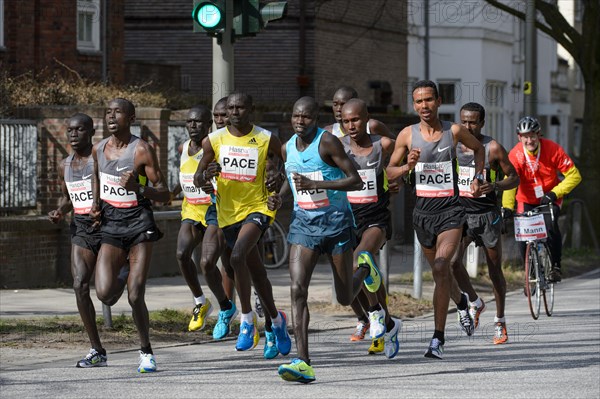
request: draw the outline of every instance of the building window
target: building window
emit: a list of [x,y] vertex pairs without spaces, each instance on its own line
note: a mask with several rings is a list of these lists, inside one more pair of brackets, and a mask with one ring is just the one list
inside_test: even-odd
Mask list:
[[501,142],[503,141],[500,136],[504,131],[504,101],[506,84],[502,82],[492,81],[487,81],[486,84],[484,93],[485,99],[485,107],[486,113],[485,128],[486,134]]
[[78,50],[87,51],[100,51],[100,0],[77,0],[77,46]]
[[439,94],[442,100],[442,103],[446,105],[452,105],[456,104],[456,88],[457,82],[438,82],[438,86]]
[[181,90],[187,92],[191,90],[191,75],[189,74],[182,74],[181,77]]
[[3,48],[4,46],[4,0],[0,0],[0,48]]

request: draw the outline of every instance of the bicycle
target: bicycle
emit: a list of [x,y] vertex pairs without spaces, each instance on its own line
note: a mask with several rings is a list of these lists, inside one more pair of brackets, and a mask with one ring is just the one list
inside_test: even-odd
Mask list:
[[261,240],[263,245],[264,257],[263,261],[266,269],[276,269],[287,263],[289,256],[289,245],[287,241],[287,235],[285,230],[281,224],[275,219],[273,222],[265,232]]
[[[526,241],[525,270],[525,293],[527,297],[531,314],[534,320],[538,319],[540,311],[542,298],[544,303],[545,312],[549,317],[553,315],[554,297],[554,284],[547,279],[552,269],[552,263],[550,251],[546,242],[548,236],[546,226],[544,219],[544,214],[550,214],[552,222],[554,221],[554,214],[552,206],[545,205],[541,205],[529,211],[517,214],[514,214],[515,229],[515,241]],[[548,207],[549,211],[543,209]]]

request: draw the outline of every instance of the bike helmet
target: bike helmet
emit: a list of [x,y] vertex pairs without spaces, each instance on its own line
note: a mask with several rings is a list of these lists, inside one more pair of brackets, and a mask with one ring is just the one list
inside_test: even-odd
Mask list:
[[519,135],[520,134],[532,132],[537,133],[541,130],[541,128],[537,119],[529,116],[524,116],[518,123],[516,131]]

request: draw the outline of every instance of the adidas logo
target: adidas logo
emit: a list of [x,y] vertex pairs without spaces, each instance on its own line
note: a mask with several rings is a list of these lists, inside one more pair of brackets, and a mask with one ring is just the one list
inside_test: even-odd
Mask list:
[[256,146],[257,142],[256,140],[253,136],[253,139],[252,137],[248,143],[249,144],[255,144]]

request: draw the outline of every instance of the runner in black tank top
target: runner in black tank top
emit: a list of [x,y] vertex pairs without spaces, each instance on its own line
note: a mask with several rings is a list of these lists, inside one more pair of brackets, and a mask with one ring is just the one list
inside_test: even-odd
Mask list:
[[[420,117],[420,123],[403,129],[396,140],[395,149],[387,169],[388,178],[393,179],[415,170],[417,203],[413,216],[413,224],[424,253],[432,269],[435,282],[434,305],[435,330],[430,344],[425,354],[426,357],[442,359],[443,355],[444,333],[451,286],[457,284],[450,272],[450,261],[460,243],[465,215],[459,202],[456,181],[455,143],[461,142],[475,151],[476,178],[471,186],[474,196],[479,196],[483,167],[483,146],[461,125],[442,123],[438,117],[438,108],[442,104],[435,83],[428,81],[420,81],[415,84],[412,94],[413,98],[413,107]],[[466,299],[459,305],[463,309],[467,309]],[[401,166],[406,154],[408,163]]]
[[[347,196],[353,211],[356,225],[355,230],[357,244],[354,249],[355,271],[358,267],[359,255],[366,256],[374,263],[374,256],[391,236],[391,214],[389,210],[389,194],[387,177],[385,171],[389,157],[393,151],[394,141],[386,137],[368,134],[366,129],[369,119],[367,107],[363,100],[351,99],[342,107],[342,124],[347,135],[341,138],[344,150],[362,178],[363,184],[361,190],[348,192]],[[370,330],[370,336],[373,341],[369,353],[376,352],[383,346],[387,358],[395,357],[399,349],[398,334],[402,324],[401,320],[390,317],[387,307],[387,296],[385,284],[381,284],[375,294],[364,287],[351,304],[352,308],[359,317],[366,311],[368,315],[367,324]],[[357,333],[364,323],[359,319]]]
[[[128,259],[130,263],[130,273],[127,281],[128,297],[140,338],[141,344],[138,372],[149,372],[156,371],[156,365],[149,339],[149,323],[148,312],[144,298],[146,280],[148,273],[153,242],[159,239],[162,235],[154,223],[150,201],[167,202],[171,198],[153,148],[147,143],[131,134],[130,127],[135,120],[135,108],[131,102],[125,99],[117,98],[109,102],[105,115],[105,122],[111,136],[94,146],[93,153],[95,164],[93,184],[94,200],[90,216],[100,223],[103,233],[102,244],[98,255],[95,285],[98,298],[106,304],[118,289],[117,274],[120,266]],[[152,183],[151,187],[146,184]]]
[[[470,301],[469,312],[474,321],[475,329],[479,324],[479,316],[486,308],[483,302],[477,295],[471,284],[469,276],[462,262],[464,253],[468,245],[473,241],[484,249],[486,256],[490,278],[493,284],[496,307],[494,344],[502,344],[508,340],[504,310],[506,291],[506,284],[501,267],[502,263],[502,250],[500,237],[502,224],[496,190],[507,190],[517,187],[519,180],[516,170],[509,160],[508,155],[504,147],[490,137],[480,133],[485,121],[485,109],[478,103],[467,103],[461,108],[460,115],[461,124],[476,138],[481,142],[485,149],[484,172],[485,178],[481,188],[482,195],[477,198],[473,198],[468,187],[475,174],[473,152],[461,144],[457,145],[457,151],[459,166],[459,178],[460,200],[467,213],[467,219],[463,241],[456,255],[452,265],[454,275],[461,289],[468,293]],[[507,177],[500,181],[500,171]]]
[[[92,155],[92,137],[95,132],[92,119],[88,115],[79,113],[69,119],[67,127],[67,136],[74,152],[61,162],[59,169],[59,178],[62,195],[57,209],[48,213],[49,219],[54,223],[58,223],[66,213],[73,209],[74,213],[70,226],[71,232],[71,267],[78,310],[91,344],[90,353],[75,365],[83,368],[107,366],[106,352],[101,343],[96,323],[96,312],[90,296],[90,280],[94,274],[97,255],[100,248],[102,238],[99,227],[94,225],[94,221],[89,216],[93,198],[92,189],[92,176],[94,172],[94,165]],[[124,286],[124,278],[119,281],[121,289],[114,301],[118,300]]]

